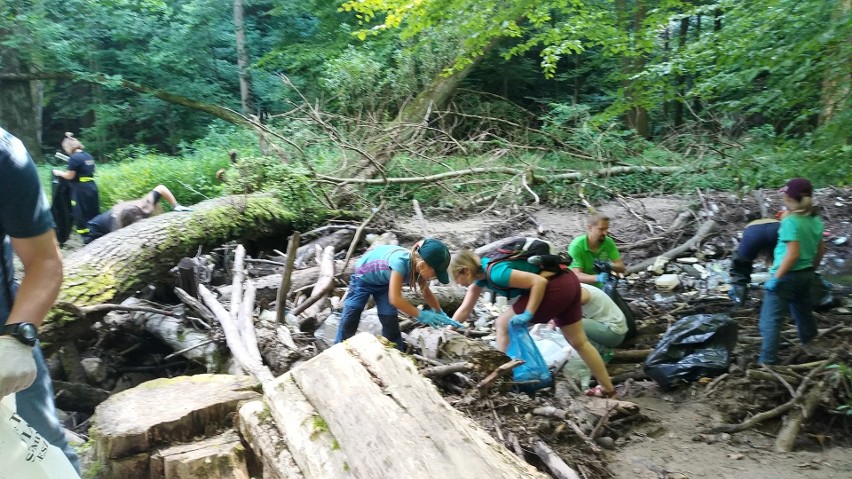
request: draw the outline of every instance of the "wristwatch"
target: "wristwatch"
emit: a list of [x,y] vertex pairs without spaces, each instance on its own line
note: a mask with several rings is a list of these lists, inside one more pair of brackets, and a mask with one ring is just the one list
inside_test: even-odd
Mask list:
[[20,323],[17,323],[5,325],[0,331],[0,335],[7,335],[11,336],[27,346],[33,346],[36,344],[38,337],[37,327],[33,324],[28,322],[24,322]]

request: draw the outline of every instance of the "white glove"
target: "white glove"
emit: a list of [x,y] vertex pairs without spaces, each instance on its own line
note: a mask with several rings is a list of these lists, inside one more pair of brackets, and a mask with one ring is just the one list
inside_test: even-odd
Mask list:
[[36,377],[36,366],[33,354],[33,347],[24,345],[14,338],[7,336],[0,336],[0,397],[25,389],[33,383]]
[[193,209],[179,204],[177,204],[173,207],[173,211],[178,212],[191,212],[192,210]]

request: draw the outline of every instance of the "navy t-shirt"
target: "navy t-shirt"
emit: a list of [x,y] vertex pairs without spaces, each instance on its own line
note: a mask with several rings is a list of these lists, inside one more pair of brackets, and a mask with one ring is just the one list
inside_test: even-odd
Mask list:
[[0,258],[3,264],[0,268],[0,324],[4,324],[11,309],[11,305],[7,293],[14,290],[14,271],[12,259],[12,250],[7,235],[16,238],[28,238],[40,235],[53,228],[54,224],[47,199],[42,189],[35,166],[22,142],[0,127],[0,204],[0,239],[2,251]]
[[89,154],[83,151],[72,154],[68,161],[68,170],[76,171],[76,176],[71,182],[79,182],[81,177],[94,177],[95,163],[93,157]]

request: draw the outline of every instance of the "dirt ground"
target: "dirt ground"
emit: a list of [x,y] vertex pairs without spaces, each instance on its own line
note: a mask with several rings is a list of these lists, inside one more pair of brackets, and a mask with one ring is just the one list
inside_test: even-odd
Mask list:
[[[780,425],[780,421],[768,422],[752,430],[731,434],[701,435],[702,429],[722,423],[739,423],[748,415],[759,412],[762,390],[736,381],[722,382],[717,390],[705,396],[705,384],[695,384],[668,391],[661,390],[653,381],[645,379],[619,386],[622,399],[639,404],[644,417],[629,432],[616,439],[614,449],[603,453],[602,460],[612,478],[729,478],[740,477],[776,479],[780,477],[823,478],[852,478],[852,442],[849,435],[850,417],[823,414],[812,420],[800,434],[794,453],[773,453],[774,436]],[[701,243],[698,254],[704,262],[723,260],[736,248],[739,233],[748,221],[759,216],[760,208],[755,197],[738,198],[729,194],[696,193],[693,197],[661,197],[621,200],[602,205],[597,209],[611,217],[611,234],[621,248],[653,235],[660,235],[682,211],[693,208],[695,219],[691,230],[663,239],[647,248],[628,249],[624,257],[627,265],[661,254],[689,238],[697,224],[712,218],[719,224],[716,232]],[[448,241],[452,248],[474,248],[507,236],[520,235],[545,237],[563,249],[574,236],[584,233],[584,211],[528,207],[505,211],[491,210],[484,214],[454,218],[426,216],[426,233],[421,222],[407,219],[401,211],[395,223],[400,239],[413,240],[426,234]],[[835,292],[842,307],[817,316],[822,329],[840,323],[852,327],[852,318],[849,314],[850,261],[848,237],[852,234],[852,196],[848,190],[826,189],[817,193],[826,227],[828,252],[823,262],[822,274],[837,283]],[[685,302],[686,312],[715,312],[731,308],[725,294],[707,295],[703,293]],[[656,291],[648,281],[639,278],[630,281],[623,294],[634,306],[654,303]],[[654,332],[637,340],[633,347],[652,347],[666,327],[662,317],[640,316],[640,325]],[[751,307],[738,312],[735,319],[754,329],[759,311],[760,292],[755,292]],[[757,343],[739,346],[735,352],[735,369],[755,360]],[[765,190],[763,200],[770,214],[780,209],[780,193]],[[842,339],[823,346],[848,350],[848,339]],[[661,323],[663,328],[651,329],[651,325]]]

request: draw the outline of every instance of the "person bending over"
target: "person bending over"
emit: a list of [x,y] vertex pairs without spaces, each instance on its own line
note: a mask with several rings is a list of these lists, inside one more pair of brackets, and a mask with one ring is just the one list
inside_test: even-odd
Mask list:
[[88,244],[98,238],[143,219],[147,218],[162,211],[159,204],[161,198],[171,205],[173,211],[180,212],[188,212],[192,209],[179,204],[170,190],[163,185],[159,185],[140,199],[118,203],[109,210],[97,216],[88,222],[87,226],[88,232],[83,235],[84,244]]
[[463,250],[454,257],[450,265],[450,271],[456,283],[467,287],[465,298],[453,317],[455,321],[464,322],[468,317],[485,287],[509,299],[518,298],[516,302],[500,314],[496,321],[496,348],[505,352],[509,345],[509,323],[515,324],[546,323],[553,320],[571,346],[577,351],[598,381],[599,385],[586,393],[591,396],[614,397],[616,393],[605,364],[599,353],[588,339],[582,323],[581,287],[576,275],[572,271],[560,272],[544,271],[538,266],[523,260],[504,260],[488,268],[489,258],[483,258],[470,251]]

